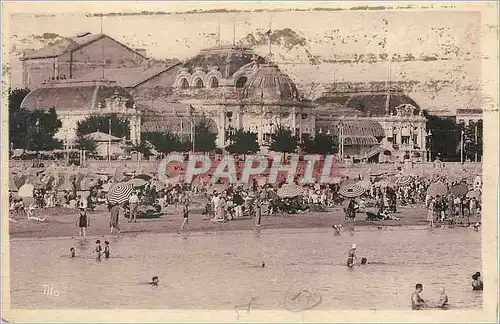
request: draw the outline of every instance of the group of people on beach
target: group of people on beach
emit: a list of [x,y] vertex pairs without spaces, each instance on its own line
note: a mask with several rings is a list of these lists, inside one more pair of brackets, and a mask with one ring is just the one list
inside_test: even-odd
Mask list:
[[[104,241],[104,247],[102,247],[101,243],[100,239],[96,240],[96,245],[91,254],[95,254],[97,260],[101,260],[101,257],[104,255],[105,260],[110,258],[110,244],[108,240]],[[76,251],[74,247],[71,247],[69,257],[72,258],[76,257]]]

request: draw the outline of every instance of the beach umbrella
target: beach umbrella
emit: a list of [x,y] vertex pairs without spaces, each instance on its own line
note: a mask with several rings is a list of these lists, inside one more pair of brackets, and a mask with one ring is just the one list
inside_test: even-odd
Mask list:
[[450,189],[450,192],[455,196],[461,196],[466,195],[469,191],[469,186],[463,183],[461,183],[454,186]]
[[446,185],[442,182],[438,181],[439,182],[435,182],[430,185],[427,190],[427,194],[431,197],[442,196],[446,196],[448,192],[448,189]]
[[136,188],[144,186],[148,183],[146,180],[139,178],[133,178],[126,182],[131,184]]
[[277,194],[279,197],[284,198],[290,198],[300,196],[304,194],[304,188],[295,184],[285,184],[280,188],[278,189]]
[[111,183],[104,183],[102,186],[102,191],[105,192],[109,192],[110,189],[112,185]]
[[18,190],[18,188],[14,181],[14,179],[12,175],[10,175],[9,178],[9,191],[13,192],[17,192]]
[[31,198],[33,197],[33,193],[34,187],[32,184],[25,184],[19,188],[18,195],[19,197],[24,198]]
[[26,178],[27,180],[28,176],[27,174],[22,174],[22,173],[14,176],[14,182],[18,188],[19,188],[26,183]]
[[111,188],[108,193],[108,202],[111,204],[120,204],[128,201],[129,198],[134,189],[133,185],[129,183],[123,182],[125,183],[119,183],[112,187]]
[[340,187],[339,194],[347,198],[355,198],[360,196],[364,194],[366,190],[361,186],[358,184],[347,184]]
[[395,184],[398,186],[406,186],[410,184],[413,180],[412,176],[402,175],[395,180]]
[[475,199],[480,200],[482,195],[480,190],[473,190],[469,191],[466,195],[466,197],[471,198],[477,198]]
[[91,177],[85,177],[80,183],[80,190],[85,191],[90,191],[90,190],[93,186],[97,185],[97,181],[95,178]]
[[359,185],[363,188],[367,190],[368,189],[371,187],[371,182],[368,180],[363,180],[356,183]]
[[135,177],[135,178],[142,179],[146,181],[150,181],[152,177],[150,175],[146,174],[140,174],[136,176]]
[[39,178],[34,175],[30,175],[26,180],[25,184],[31,184],[36,189],[41,189],[45,188],[46,184],[41,181],[40,180]]

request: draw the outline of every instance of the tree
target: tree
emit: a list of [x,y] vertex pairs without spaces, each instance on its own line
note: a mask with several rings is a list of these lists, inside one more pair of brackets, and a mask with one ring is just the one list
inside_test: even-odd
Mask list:
[[464,133],[464,153],[466,158],[472,161],[479,161],[482,159],[483,151],[483,124],[482,119],[476,122],[472,122],[467,125],[463,125]]
[[190,148],[190,143],[183,142],[180,137],[174,134],[167,132],[149,132],[141,134],[141,138],[148,142],[152,144],[157,151],[164,153],[168,153],[176,151],[188,151]]
[[142,154],[145,158],[149,158],[153,154],[151,150],[152,149],[151,144],[147,142],[143,139],[140,143],[136,144],[131,143],[133,142],[127,141],[126,143],[127,147],[126,145],[125,151],[128,153],[138,153]]
[[215,141],[216,141],[217,134],[211,132],[207,119],[202,118],[196,126],[195,129],[195,151],[208,152],[213,151],[216,147]]
[[15,89],[9,91],[8,101],[9,109],[9,135],[12,148],[21,148],[27,150],[39,151],[46,150],[50,150],[62,148],[62,142],[53,137],[58,131],[62,124],[54,108],[47,111],[43,110],[36,110],[34,111],[21,108],[21,104],[23,100],[30,91],[29,89]]
[[259,146],[257,138],[257,134],[247,131],[242,130],[238,130],[230,135],[231,144],[225,149],[232,154],[252,154],[258,152],[260,147]]
[[96,132],[109,133],[109,122],[111,119],[111,135],[117,137],[121,138],[125,137],[128,138],[130,133],[130,128],[129,123],[127,119],[118,117],[116,114],[112,114],[108,115],[92,115],[83,120],[77,123],[77,135],[78,137],[82,136]]
[[275,134],[272,135],[272,142],[270,146],[271,151],[279,152],[287,153],[291,153],[295,152],[297,148],[298,140],[294,135],[293,137],[291,130],[283,127],[279,126]]
[[339,152],[338,151],[338,142],[337,138],[331,135],[325,134],[316,134],[313,139],[309,138],[306,139],[301,146],[303,150],[307,153],[312,154],[318,154],[327,155]]
[[428,116],[426,128],[432,133],[430,140],[430,144],[431,160],[433,160],[439,156],[445,161],[460,161],[460,155],[459,149],[460,141],[460,127],[453,118],[442,117],[432,115]]
[[90,156],[97,155],[97,142],[91,139],[88,139],[82,136],[77,138],[77,148],[81,150],[85,150]]

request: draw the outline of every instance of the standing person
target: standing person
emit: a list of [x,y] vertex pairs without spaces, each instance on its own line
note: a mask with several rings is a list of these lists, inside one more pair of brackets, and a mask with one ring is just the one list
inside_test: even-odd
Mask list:
[[357,259],[356,252],[357,247],[354,243],[348,253],[347,265],[349,268],[353,268],[354,264],[354,258],[359,264],[359,260]]
[[187,196],[188,195],[185,195],[182,202],[183,204],[182,212],[183,216],[183,222],[180,228],[180,231],[182,231],[185,225],[187,230],[188,230],[188,226],[189,208],[189,200]]
[[116,204],[112,206],[110,210],[110,234],[113,234],[114,229],[117,229],[118,233],[119,236],[120,234],[120,230],[118,226],[119,217],[120,209],[120,205],[118,204]]
[[467,226],[470,226],[470,221],[474,222],[474,223],[478,222],[477,215],[477,202],[475,197],[474,197],[470,200],[469,205],[469,217],[467,217]]
[[106,241],[103,243],[105,244],[104,251],[104,255],[106,259],[110,258],[110,248],[109,243],[110,242]]
[[80,206],[79,211],[79,216],[78,220],[77,225],[79,228],[79,236],[83,236],[84,240],[86,237],[86,229],[89,225],[90,222],[89,221],[85,208],[82,206]]
[[255,226],[260,226],[261,220],[261,202],[259,198],[257,196],[254,201],[255,221]]
[[137,221],[136,222],[137,211],[139,200],[137,193],[134,191],[129,198],[129,207],[130,213],[129,218],[129,222],[133,222],[136,223]]
[[416,284],[415,288],[415,292],[411,295],[412,310],[419,310],[425,307],[426,305],[425,301],[424,300],[421,296],[420,294],[422,293],[423,289],[423,285],[421,284]]
[[213,195],[213,196],[211,200],[213,216],[215,220],[217,220],[218,214],[219,203],[220,201],[219,195],[216,190],[215,192],[214,190]]
[[429,228],[431,228],[431,230],[434,226],[434,218],[435,210],[435,199],[431,199],[428,203],[428,215],[427,220],[429,224]]
[[225,207],[226,209],[226,202],[225,197],[222,193],[221,195],[218,203],[217,214],[217,219],[224,221],[226,221],[226,212]]
[[243,206],[244,202],[239,192],[235,192],[233,196],[233,201],[235,213],[235,218],[242,218],[243,216]]
[[100,243],[101,243],[100,240],[96,240],[96,246],[93,252],[97,254],[97,259],[100,260],[102,252],[102,247]]

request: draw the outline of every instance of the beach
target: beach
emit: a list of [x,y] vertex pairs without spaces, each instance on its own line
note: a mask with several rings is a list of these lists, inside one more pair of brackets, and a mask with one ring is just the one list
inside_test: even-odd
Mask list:
[[[59,208],[39,209],[36,212],[37,217],[47,217],[45,222],[32,221],[25,218],[14,218],[17,222],[9,221],[9,232],[11,238],[38,238],[61,237],[71,237],[79,235],[76,223],[79,211],[66,208]],[[326,212],[308,212],[296,214],[277,214],[262,217],[260,230],[296,228],[330,228],[334,225],[343,224],[345,227],[344,213],[341,206],[327,208]],[[169,206],[161,217],[152,219],[140,219],[135,223],[130,223],[122,215],[118,221],[123,235],[135,235],[145,233],[177,233],[182,223],[182,217],[180,207],[177,211],[174,206]],[[209,221],[206,216],[201,214],[203,205],[195,202],[190,208],[189,225],[189,232],[208,232],[254,230],[254,219],[248,218],[235,220],[224,223]],[[403,226],[420,226],[425,227],[427,213],[424,206],[421,204],[408,207],[399,207],[395,216],[401,220],[365,221],[366,213],[358,213],[356,219],[352,224],[356,227]],[[87,236],[104,236],[109,235],[109,213],[104,206],[100,206],[95,212],[88,212],[90,219],[90,226],[87,231]]]

